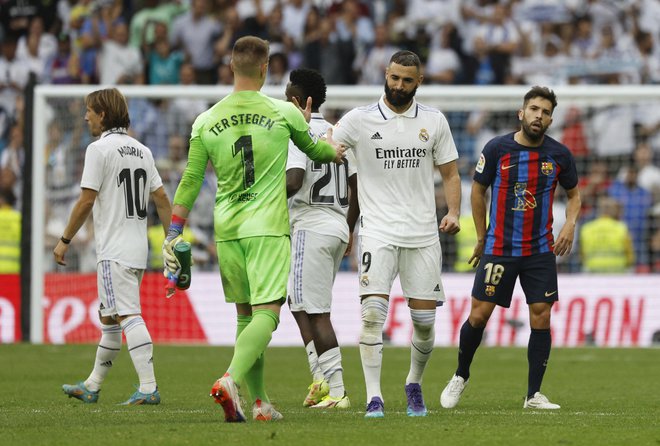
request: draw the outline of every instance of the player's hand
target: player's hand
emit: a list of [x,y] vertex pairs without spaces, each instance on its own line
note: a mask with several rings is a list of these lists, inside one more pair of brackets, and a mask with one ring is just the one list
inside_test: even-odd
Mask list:
[[66,264],[66,260],[65,262],[64,257],[68,249],[68,244],[63,243],[62,241],[58,241],[58,243],[54,249],[53,252],[54,258],[57,263],[57,264],[65,266]]
[[344,257],[346,257],[350,255],[352,251],[353,239],[353,232],[350,232],[348,242],[345,253],[344,252]]
[[174,238],[170,240],[166,239],[163,244],[162,249],[164,268],[164,276],[169,280],[171,280],[173,276],[177,278],[181,268],[180,263],[176,257],[173,250],[176,244],[184,240],[180,234],[179,235]]
[[439,226],[439,230],[444,233],[452,234],[456,234],[460,231],[460,227],[459,218],[454,215],[447,214],[443,217]]
[[310,97],[307,98],[305,107],[304,110],[298,101],[297,97],[293,96],[292,99],[293,104],[296,105],[303,115],[305,119],[308,124],[311,120],[311,116],[312,112],[311,113],[312,103],[312,98]]
[[336,156],[333,163],[339,164],[343,164],[343,160],[344,154],[346,150],[346,147],[340,144],[337,144],[333,139],[333,132],[332,128],[328,128],[325,136],[325,140],[335,148],[336,152]]
[[477,267],[481,258],[482,257],[485,245],[485,240],[480,240],[482,241],[477,241],[477,244],[476,244],[474,249],[472,255],[468,261],[468,265],[469,263],[473,268]]
[[553,249],[556,256],[562,256],[570,254],[572,248],[574,237],[574,225],[566,223],[562,228],[558,236],[553,245]]

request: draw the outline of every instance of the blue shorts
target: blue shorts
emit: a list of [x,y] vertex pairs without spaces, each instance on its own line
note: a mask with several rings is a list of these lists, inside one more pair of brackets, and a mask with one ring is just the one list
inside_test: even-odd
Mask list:
[[520,277],[520,283],[525,295],[527,304],[542,302],[553,302],[558,300],[556,257],[553,252],[533,255],[517,257],[505,256],[484,255],[480,260],[475,277],[472,292],[473,297],[482,301],[492,302],[500,306],[508,308],[511,302],[516,279]]

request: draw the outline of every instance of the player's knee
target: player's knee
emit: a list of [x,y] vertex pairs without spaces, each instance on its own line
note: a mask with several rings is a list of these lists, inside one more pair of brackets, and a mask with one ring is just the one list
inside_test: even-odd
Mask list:
[[413,325],[413,334],[415,338],[421,341],[429,340],[435,336],[434,326],[435,326],[436,310],[423,310],[411,309],[410,312]]
[[361,315],[363,327],[376,328],[382,328],[387,317],[388,311],[388,300],[375,296],[370,296],[363,299],[361,307]]
[[485,314],[478,312],[472,312],[468,319],[469,324],[474,328],[485,328],[489,319],[490,314]]

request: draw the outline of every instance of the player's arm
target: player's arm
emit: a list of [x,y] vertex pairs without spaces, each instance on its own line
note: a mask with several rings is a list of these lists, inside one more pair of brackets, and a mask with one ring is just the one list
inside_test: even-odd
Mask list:
[[559,256],[568,255],[571,251],[573,243],[576,226],[581,206],[581,200],[578,187],[566,190],[566,192],[568,199],[566,209],[566,221],[554,243],[553,247],[555,254]]
[[287,198],[289,198],[296,194],[300,189],[302,187],[305,171],[304,169],[296,168],[291,168],[286,171],[286,182]]
[[182,233],[189,213],[192,208],[201,188],[208,159],[208,154],[199,136],[194,135],[190,140],[190,146],[187,164],[175,194],[173,202],[172,217],[162,249],[165,267],[164,275],[170,279],[177,274],[180,265],[174,254],[173,249],[175,245],[183,241]]
[[357,174],[353,174],[348,178],[349,190],[349,208],[347,214],[347,221],[349,229],[349,241],[345,252],[345,256],[351,255],[352,248],[354,229],[360,213],[358,198],[358,193]]
[[445,194],[445,198],[448,206],[448,213],[443,217],[439,226],[439,231],[451,234],[457,234],[460,230],[460,222],[461,184],[456,161],[455,160],[438,166],[442,177]]
[[477,181],[473,181],[471,192],[471,198],[472,214],[477,236],[477,241],[472,255],[468,261],[473,267],[477,266],[484,250],[487,226],[486,221],[486,194],[488,187],[483,185]]
[[172,212],[172,207],[169,199],[165,191],[164,187],[161,186],[153,192],[151,194],[152,199],[156,207],[157,212],[165,233],[167,233],[171,222]]
[[69,220],[60,240],[54,249],[53,253],[57,263],[61,265],[66,265],[64,258],[69,246],[69,244],[87,219],[92,211],[94,203],[98,194],[96,190],[86,188],[82,188],[81,193],[78,200],[74,206],[70,215]]

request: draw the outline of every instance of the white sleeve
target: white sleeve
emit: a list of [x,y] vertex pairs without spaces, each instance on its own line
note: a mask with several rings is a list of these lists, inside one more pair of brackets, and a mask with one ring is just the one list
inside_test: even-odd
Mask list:
[[437,165],[442,165],[457,159],[458,155],[457,149],[454,142],[448,122],[444,114],[440,113],[440,116],[438,124],[438,130],[435,144],[433,150],[434,163]]
[[286,169],[287,171],[291,169],[296,168],[306,170],[307,160],[307,156],[289,139],[288,155]]
[[155,162],[152,158],[152,163],[150,179],[150,193],[154,192],[162,186],[163,186],[162,180],[157,169],[155,165]]
[[360,133],[360,129],[361,113],[356,109],[352,109],[341,118],[335,125],[333,129],[333,140],[348,147],[355,149],[357,144]]
[[349,177],[355,174],[357,174],[357,164],[356,160],[355,155],[352,149],[348,149],[344,154],[345,157],[348,164],[348,175]]
[[81,188],[85,188],[99,191],[102,185],[104,176],[103,174],[105,159],[100,150],[91,144],[86,151],[81,183]]

